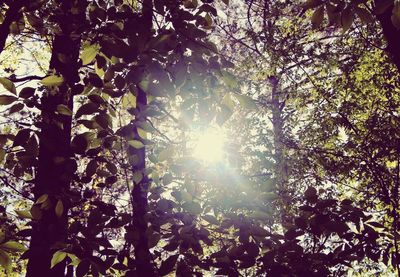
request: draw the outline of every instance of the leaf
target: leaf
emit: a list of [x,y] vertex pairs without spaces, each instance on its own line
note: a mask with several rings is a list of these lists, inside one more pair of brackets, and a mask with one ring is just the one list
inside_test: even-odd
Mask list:
[[137,149],[140,149],[144,147],[144,145],[141,141],[137,140],[131,140],[127,142],[129,143],[128,144]]
[[96,44],[92,44],[94,45],[89,45],[85,47],[84,48],[81,54],[82,65],[86,65],[92,62],[95,58],[99,51],[99,46]]
[[127,94],[123,96],[122,100],[122,104],[123,108],[136,108],[136,96],[135,96],[131,93],[127,93]]
[[353,22],[354,16],[352,11],[350,7],[348,7],[344,9],[341,14],[341,20],[342,32],[345,33],[351,26]]
[[215,225],[219,225],[219,222],[214,216],[210,215],[204,215],[202,218],[211,224]]
[[234,97],[239,101],[240,105],[244,108],[253,110],[257,108],[257,105],[254,100],[250,97],[246,95],[240,94],[233,94]]
[[311,18],[311,22],[313,26],[313,28],[317,28],[322,24],[324,17],[324,7],[322,6],[315,10]]
[[195,214],[200,214],[202,211],[202,209],[199,203],[195,202],[186,202],[181,206],[190,213]]
[[371,13],[367,10],[362,8],[356,7],[355,8],[355,12],[360,19],[364,24],[372,23],[374,20],[374,19]]
[[55,208],[55,212],[58,218],[59,216],[59,219],[62,215],[64,211],[64,207],[62,202],[63,201],[59,200],[58,201]]
[[14,241],[9,241],[0,245],[0,248],[9,252],[23,252],[27,250],[27,248],[22,244],[18,242]]
[[0,249],[0,265],[7,269],[8,271],[9,269],[9,268],[11,264],[11,259],[9,255],[4,251]]
[[135,171],[132,177],[132,179],[135,184],[139,184],[142,179],[143,179],[143,175],[140,171],[136,171],[136,173]]
[[305,198],[308,200],[314,200],[317,196],[317,190],[313,187],[308,187],[304,193]]
[[396,1],[398,2],[395,2],[392,12],[391,19],[392,23],[395,27],[395,28],[399,30],[400,28],[400,2]]
[[17,99],[18,98],[10,95],[0,95],[0,105],[8,105],[16,101]]
[[2,84],[4,88],[8,90],[10,92],[14,94],[16,94],[16,88],[13,82],[12,83],[9,79],[2,77],[0,77],[0,84]]
[[6,151],[4,149],[0,148],[0,164],[2,162],[6,154]]
[[51,75],[44,78],[40,81],[43,85],[48,87],[55,86],[59,86],[64,82],[64,78],[61,76],[53,75]]
[[52,268],[56,265],[61,262],[66,258],[67,254],[67,253],[62,251],[58,251],[54,253],[51,260],[51,268]]
[[168,275],[168,274],[172,272],[178,259],[179,255],[180,254],[176,254],[176,255],[171,256],[166,259],[166,260],[162,262],[159,270],[159,274],[162,276]]
[[237,81],[235,77],[230,73],[226,71],[223,71],[222,74],[222,78],[226,85],[231,88],[237,88],[239,86]]
[[48,194],[44,194],[38,198],[35,203],[38,204],[44,203],[48,198]]
[[15,210],[16,214],[22,218],[31,219],[32,219],[32,215],[31,215],[29,210]]
[[19,97],[26,99],[34,95],[35,91],[35,89],[30,87],[24,87],[19,93]]
[[166,185],[170,184],[173,180],[173,176],[169,173],[168,173],[164,175],[163,178],[163,184]]
[[66,105],[60,104],[57,107],[57,112],[60,114],[68,116],[72,116],[72,112]]
[[137,132],[140,138],[145,139],[147,139],[147,132],[144,130],[140,128],[137,128]]
[[92,102],[85,104],[80,107],[77,111],[75,117],[78,118],[82,116],[83,115],[89,115],[94,113],[98,111],[99,105],[94,103],[90,103]]

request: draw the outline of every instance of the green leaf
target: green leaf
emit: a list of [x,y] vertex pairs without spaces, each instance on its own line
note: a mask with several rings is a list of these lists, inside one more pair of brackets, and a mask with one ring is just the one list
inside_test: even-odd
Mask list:
[[252,110],[257,109],[257,106],[254,100],[250,97],[246,95],[240,94],[233,94],[234,97],[238,100],[240,104],[243,108],[250,109]]
[[51,268],[52,268],[56,265],[61,262],[66,258],[67,254],[67,253],[62,251],[58,251],[54,253],[53,256],[51,260]]
[[99,52],[99,46],[96,44],[92,44],[94,45],[89,45],[85,47],[84,48],[81,54],[82,65],[86,65],[91,63]]
[[31,219],[32,219],[32,215],[31,215],[29,210],[15,210],[16,214],[22,218]]
[[6,251],[11,252],[22,252],[27,250],[27,248],[22,244],[15,241],[9,241],[0,245],[0,248]]
[[72,116],[72,112],[66,105],[60,104],[57,107],[57,112],[60,114],[68,116]]
[[129,143],[128,144],[137,149],[140,149],[144,147],[144,145],[141,141],[137,140],[131,140],[127,142]]
[[139,184],[142,179],[143,179],[143,175],[142,172],[138,171],[137,171],[133,174],[132,179],[133,180],[135,184]]
[[55,212],[58,218],[59,216],[59,219],[62,215],[64,211],[64,207],[62,201],[60,200],[58,200],[55,208]]
[[6,89],[10,92],[14,94],[16,94],[16,88],[13,82],[12,83],[9,79],[2,77],[0,77],[0,84]]
[[40,81],[43,85],[48,87],[53,86],[59,86],[64,82],[64,78],[61,76],[53,75],[51,75],[44,78]]
[[16,101],[17,99],[18,98],[10,95],[0,95],[0,105],[8,105]]

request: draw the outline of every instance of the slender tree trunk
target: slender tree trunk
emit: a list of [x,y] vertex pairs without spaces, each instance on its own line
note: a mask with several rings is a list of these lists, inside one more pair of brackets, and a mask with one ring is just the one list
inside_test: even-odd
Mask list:
[[274,76],[269,78],[269,81],[272,88],[271,99],[272,120],[274,137],[274,147],[275,155],[274,153],[275,165],[275,176],[280,198],[281,202],[281,219],[283,224],[290,222],[290,209],[291,205],[290,200],[290,192],[288,186],[288,179],[287,164],[285,156],[284,146],[283,141],[283,136],[284,120],[282,114],[282,110],[284,106],[284,102],[282,102],[279,87],[279,81],[277,77]]
[[[50,204],[48,209],[42,209],[41,219],[33,222],[31,243],[29,250],[29,259],[27,267],[27,277],[46,276],[56,277],[65,275],[65,262],[60,263],[50,270],[50,264],[53,254],[62,243],[66,243],[68,223],[67,215],[69,206],[68,193],[71,181],[76,169],[76,165],[70,145],[71,139],[71,116],[62,115],[57,113],[57,105],[63,104],[73,111],[73,101],[72,88],[80,79],[78,71],[79,67],[78,63],[80,44],[80,40],[73,33],[77,25],[81,23],[84,18],[84,7],[81,14],[71,14],[72,3],[67,1],[61,3],[61,10],[63,14],[58,17],[61,34],[56,35],[53,42],[52,53],[50,64],[50,69],[61,75],[64,79],[64,83],[59,87],[45,90],[41,103],[41,128],[39,138],[39,151],[38,164],[33,192],[36,199],[47,193]],[[62,214],[56,214],[55,209],[58,202],[63,204]]]
[[[148,211],[148,192],[150,184],[150,181],[145,173],[146,166],[145,159],[146,158],[145,147],[135,150],[135,154],[139,158],[137,164],[133,168],[133,172],[140,172],[143,176],[142,180],[134,185],[132,190],[133,214],[132,224],[133,229],[137,235],[134,245],[135,271],[136,276],[156,276],[156,272],[148,244],[148,221],[146,215]],[[152,31],[153,0],[143,0],[142,17],[144,27],[142,36],[146,42],[151,37]],[[145,92],[139,88],[137,98],[137,106],[139,113],[135,120],[137,122],[145,121],[147,119],[141,114],[147,108],[147,97]],[[138,140],[142,140],[136,131],[135,135]]]
[[[387,46],[386,50],[391,57],[393,62],[396,66],[400,73],[400,29],[397,29],[393,24],[391,20],[393,5],[392,5],[386,9],[384,13],[377,15],[377,18],[380,23],[385,37],[387,42]],[[380,2],[382,2],[386,0],[375,0],[375,6]]]
[[27,1],[25,0],[14,0],[10,5],[5,15],[4,21],[3,22],[0,26],[0,53],[4,50],[5,44],[8,36],[10,32],[10,27],[12,23],[12,22],[17,21],[20,17],[21,16],[20,11]]

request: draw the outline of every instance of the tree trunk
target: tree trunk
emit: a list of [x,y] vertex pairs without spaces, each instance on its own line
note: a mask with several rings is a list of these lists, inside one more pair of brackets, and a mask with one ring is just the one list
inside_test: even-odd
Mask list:
[[[80,79],[78,71],[79,67],[78,59],[79,59],[80,40],[73,35],[74,28],[84,20],[84,8],[80,14],[71,14],[72,5],[68,0],[61,4],[62,15],[57,16],[62,33],[55,36],[52,49],[52,55],[49,68],[64,77],[64,83],[57,88],[47,89],[42,96],[41,107],[41,128],[39,138],[39,152],[38,163],[33,191],[36,200],[46,193],[50,204],[48,209],[42,209],[42,215],[40,219],[33,222],[32,235],[28,258],[27,277],[46,276],[54,277],[65,276],[65,262],[60,263],[51,269],[50,264],[53,255],[59,245],[65,243],[67,239],[68,219],[67,215],[69,206],[68,193],[73,175],[76,169],[76,165],[70,145],[71,139],[71,116],[62,115],[57,113],[57,106],[61,104],[67,106],[72,112],[73,108],[73,99],[72,88]],[[58,202],[63,204],[62,214],[56,214],[55,209]]]
[[5,15],[4,21],[3,22],[0,26],[0,53],[4,50],[5,44],[8,36],[10,32],[10,27],[12,23],[12,22],[17,21],[20,17],[21,16],[20,11],[27,1],[25,0],[14,0],[10,5]]
[[[131,196],[133,204],[133,220],[132,218],[133,229],[137,235],[134,245],[135,271],[136,276],[156,276],[156,272],[148,244],[148,221],[146,216],[148,208],[148,193],[150,182],[145,173],[146,166],[145,159],[146,155],[145,151],[145,147],[140,149],[136,149],[134,154],[139,158],[137,164],[133,166],[133,172],[140,172],[143,176],[142,180],[134,185]],[[152,30],[153,0],[144,0],[142,4],[142,18],[144,27],[142,36],[145,42],[152,36]],[[145,92],[139,88],[137,98],[137,105],[139,112],[138,116],[135,119],[136,122],[144,121],[147,119],[142,116],[142,112],[147,108],[147,97]],[[136,131],[135,135],[138,140],[142,140]]]
[[291,205],[290,200],[290,192],[288,186],[288,179],[287,164],[284,151],[283,136],[284,120],[282,114],[282,110],[285,103],[281,101],[281,97],[279,87],[279,79],[274,76],[269,78],[269,81],[272,88],[271,99],[272,121],[274,137],[274,152],[275,168],[274,173],[280,198],[281,204],[281,219],[283,224],[291,222],[290,209]]
[[[393,62],[396,66],[400,73],[400,29],[397,29],[393,24],[391,20],[392,12],[394,6],[392,5],[386,9],[384,13],[377,15],[377,18],[380,23],[385,37],[387,42],[386,50],[389,54]],[[375,6],[381,1],[385,0],[375,0]]]

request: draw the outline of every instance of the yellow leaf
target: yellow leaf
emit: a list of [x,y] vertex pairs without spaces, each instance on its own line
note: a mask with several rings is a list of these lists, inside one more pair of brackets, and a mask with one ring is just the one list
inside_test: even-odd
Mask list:
[[32,215],[30,214],[29,210],[16,210],[16,212],[15,210],[16,214],[22,218],[32,219]]
[[57,216],[57,217],[61,217],[63,213],[64,209],[63,204],[61,200],[58,200],[58,201],[55,208],[55,212]]
[[145,139],[147,139],[147,132],[140,128],[137,128],[137,132],[140,138]]
[[0,77],[0,84],[4,86],[3,87],[9,91],[14,94],[16,94],[16,88],[13,82],[12,83],[9,79],[2,77]]
[[95,58],[99,51],[99,46],[96,44],[92,44],[94,45],[89,45],[83,49],[82,53],[81,54],[82,65],[86,65],[92,62]]
[[14,241],[8,241],[0,245],[0,248],[6,251],[11,252],[22,252],[27,250],[27,248],[22,244],[18,242]]
[[61,76],[54,75],[50,75],[42,79],[41,82],[44,86],[49,86],[47,87],[54,86],[59,86],[64,82],[64,78]]
[[61,262],[66,258],[67,254],[67,253],[62,251],[58,251],[54,253],[51,261],[51,268],[52,268],[56,265]]
[[140,149],[144,147],[144,145],[141,141],[135,140],[131,140],[127,142],[130,143],[128,144],[135,148],[138,149]]

